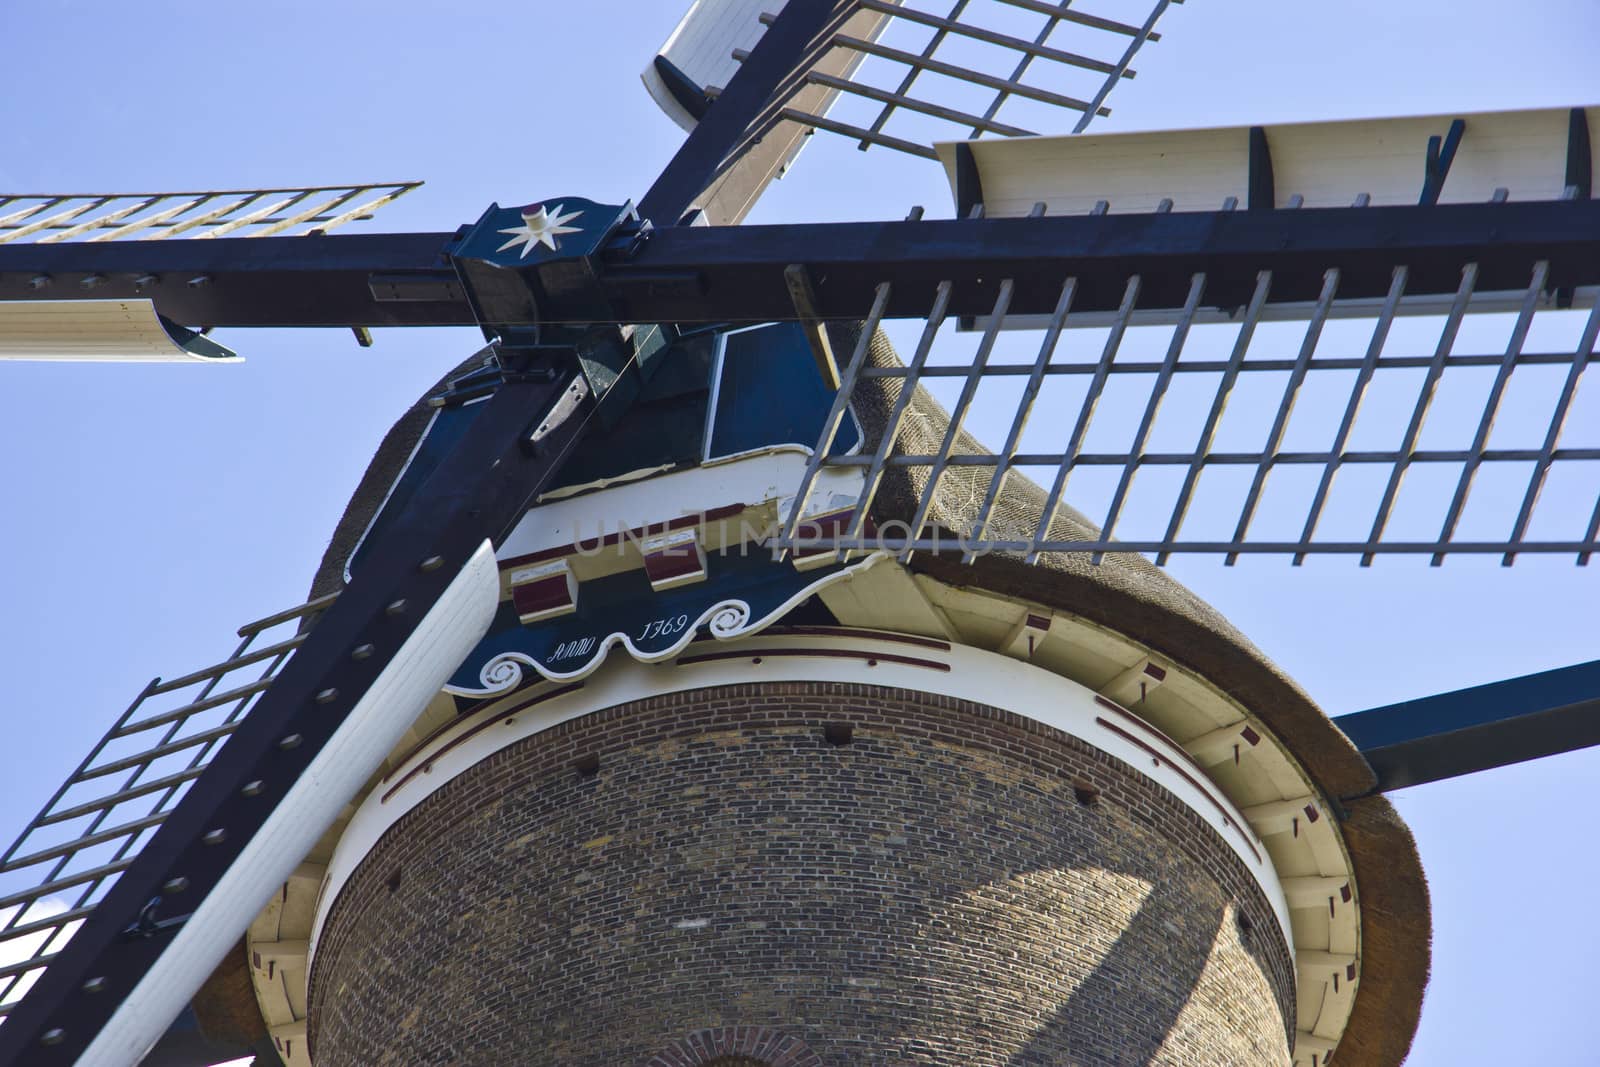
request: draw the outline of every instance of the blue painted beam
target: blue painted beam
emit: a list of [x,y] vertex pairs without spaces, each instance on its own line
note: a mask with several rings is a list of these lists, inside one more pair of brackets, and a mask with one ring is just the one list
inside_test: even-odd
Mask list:
[[789,0],[663,171],[639,201],[639,214],[659,227],[673,227],[708,187],[750,146],[808,66],[810,58],[827,47],[827,43],[856,8],[850,0]]
[[[1410,266],[1407,296],[1454,293],[1464,262],[1479,264],[1478,291],[1522,290],[1535,260],[1549,260],[1549,289],[1560,292],[1600,284],[1600,199],[1540,202],[788,225],[659,228],[639,247],[615,256],[602,252],[599,286],[621,322],[767,322],[796,317],[785,271],[802,263],[811,277],[816,315],[823,320],[864,318],[880,282],[893,281],[888,317],[923,317],[939,281],[952,281],[951,316],[987,315],[1002,279],[1015,280],[1011,314],[1049,314],[1067,276],[1077,277],[1074,313],[1116,309],[1130,273],[1142,274],[1141,310],[1182,307],[1192,273],[1207,273],[1206,303],[1227,309],[1248,304],[1258,271],[1272,270],[1271,302],[1314,301],[1331,266],[1341,269],[1340,299],[1383,298],[1397,263]],[[0,245],[0,301],[151,298],[167,318],[188,326],[347,326],[473,324],[473,312],[445,256],[451,233]],[[539,308],[543,321],[561,321],[563,307]],[[566,317],[592,322],[589,312]]]
[[1600,660],[1570,666],[1340,716],[1333,720],[1364,754],[1378,775],[1381,793],[1600,744]]

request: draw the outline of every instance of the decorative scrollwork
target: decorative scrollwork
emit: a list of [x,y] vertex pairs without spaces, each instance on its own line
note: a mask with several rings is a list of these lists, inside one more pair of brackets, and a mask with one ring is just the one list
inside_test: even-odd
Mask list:
[[714,638],[725,639],[738,635],[749,625],[752,610],[747,602],[735,600],[730,600],[717,605],[713,608],[708,621],[708,627]]
[[538,667],[533,659],[521,653],[515,652],[505,652],[489,660],[480,671],[479,679],[484,688],[485,695],[503,693],[516,688],[522,684],[525,676],[525,667]]

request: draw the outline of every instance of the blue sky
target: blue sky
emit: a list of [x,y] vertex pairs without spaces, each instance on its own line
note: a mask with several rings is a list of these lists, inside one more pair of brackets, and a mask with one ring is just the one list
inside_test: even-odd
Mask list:
[[[639,196],[682,137],[645,96],[637,76],[678,18],[678,5],[640,0],[536,5],[466,0],[453,6],[287,2],[248,6],[160,0],[134,5],[62,1],[0,9],[0,98],[9,102],[0,142],[0,192],[134,191],[425,179],[429,184],[380,216],[382,228],[442,230],[473,220],[485,206],[577,194],[606,203]],[[0,835],[9,838],[151,674],[175,675],[225,655],[238,624],[302,599],[327,536],[384,429],[418,393],[475,346],[471,330],[379,330],[370,350],[340,332],[236,331],[221,337],[249,360],[229,367],[0,364],[0,486],[0,668],[8,742],[0,751]],[[1548,0],[1515,7],[1475,2],[1301,4],[1193,2],[1173,8],[1097,130],[1243,123],[1600,103],[1592,55],[1600,14],[1592,0]],[[1411,1064],[1593,1064],[1585,989],[1600,941],[1588,896],[1600,870],[1583,817],[1600,755],[1590,751],[1403,792],[1395,798],[1416,832],[1435,895],[1435,976]],[[1351,560],[1248,559],[1232,570],[1211,559],[1179,560],[1173,572],[1219,606],[1334,714],[1600,656],[1600,567],[1578,570],[1569,560],[1526,558],[1507,571],[1494,560],[1389,559],[1363,571]],[[949,194],[936,167],[819,139],[758,209],[758,221],[899,217],[915,202],[947,214]],[[1131,0],[1100,0],[1093,11],[1136,18]]]

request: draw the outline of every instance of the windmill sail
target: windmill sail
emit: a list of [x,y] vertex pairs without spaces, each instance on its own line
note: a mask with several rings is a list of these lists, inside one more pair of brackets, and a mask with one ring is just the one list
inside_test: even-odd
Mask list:
[[0,244],[23,242],[46,244],[73,241],[161,240],[174,238],[265,237],[287,232],[327,233],[353,222],[370,220],[375,212],[421,185],[421,181],[289,188],[184,192],[75,194],[0,194]]
[[204,269],[162,270],[153,266],[121,271],[99,269],[83,256],[88,247],[146,246],[155,243],[323,236],[353,223],[368,221],[379,210],[422,184],[410,182],[276,189],[141,193],[0,195],[0,246],[17,266],[16,282],[0,293],[0,359],[124,362],[238,362],[236,354],[194,329],[218,324],[203,315],[187,319],[171,297],[173,291],[194,293],[212,283]]
[[[819,130],[854,139],[862,149],[880,147],[934,160],[934,141],[954,137],[1013,136],[1084,129],[1096,117],[1111,113],[1104,102],[1119,80],[1136,76],[1130,62],[1143,44],[1161,39],[1154,27],[1172,0],[1155,0],[1137,24],[1078,11],[1065,2],[1019,0],[974,4],[961,0],[943,15],[897,0],[841,0],[796,52],[779,61],[771,92],[738,137],[698,204],[714,224],[741,220],[765,186],[791,166],[810,134]],[[760,0],[698,0],[642,75],[650,95],[680,126],[692,130],[742,65],[763,62],[755,48],[778,14]]]
[[[1312,555],[1428,554],[1436,566],[1450,554],[1567,554],[1583,564],[1599,546],[1600,486],[1584,494],[1582,475],[1600,456],[1600,439],[1569,416],[1600,332],[1595,279],[1552,245],[1536,253],[1500,246],[1487,255],[1379,251],[1363,260],[1348,249],[1285,238],[1302,261],[1145,272],[1111,267],[1064,276],[1052,314],[1016,313],[1018,276],[990,282],[993,307],[966,320],[983,334],[974,349],[937,332],[949,313],[950,282],[933,293],[920,343],[906,365],[863,342],[846,368],[840,406],[888,391],[903,398],[893,417],[905,427],[873,455],[835,455],[825,432],[807,471],[862,469],[868,473],[857,513],[866,513],[881,482],[897,477],[916,500],[900,551],[1022,552],[1030,562],[1051,551],[1153,553],[1160,563],[1176,552],[1291,554],[1296,565]],[[1041,220],[1058,214],[1144,218],[1148,242],[1178,250],[1154,226],[1209,208],[1244,224],[1255,211],[1335,209],[1343,227],[1385,226],[1384,208],[1414,211],[1417,200],[1482,209],[1515,201],[1558,213],[1578,195],[1568,176],[1591,166],[1588,111],[1582,108],[1215,130],[1103,135],[939,146],[962,214]],[[1531,434],[1490,442],[1496,417],[1517,388],[1560,379]],[[1449,173],[1434,183],[1417,177],[1428,135],[1465,129]],[[960,432],[980,392],[995,396],[983,413],[1012,427],[997,454]],[[1473,378],[1486,385],[1477,404],[1428,421],[1440,384]],[[1018,469],[1029,469],[1050,491],[1026,514],[1005,505],[1005,485]],[[1457,343],[1465,321],[1509,315],[1511,327],[1491,349],[1466,349]],[[921,385],[952,399],[948,433],[930,437]],[[790,545],[860,549],[868,543],[858,525]],[[1361,419],[1368,396],[1400,396],[1420,376],[1414,405]],[[1407,472],[1431,486],[1394,522]],[[1042,391],[1055,416],[1053,433],[1028,423]],[[1575,488],[1539,510],[1542,489],[1552,477]],[[1251,432],[1219,435],[1231,401]],[[1005,361],[992,360],[1000,330],[1031,328],[1007,346]],[[1061,505],[1093,499],[1099,513],[1062,515]],[[791,537],[808,505],[804,486],[788,518]],[[1474,509],[1473,489],[1485,483],[1493,505]],[[1404,427],[1397,437],[1375,433],[1379,418]],[[1215,248],[1231,243],[1219,226],[1205,241]],[[1398,316],[1427,317],[1396,330]],[[1101,402],[1115,393],[1143,402]],[[1099,330],[1087,344],[1073,334]],[[1139,494],[1139,479],[1160,491]]]

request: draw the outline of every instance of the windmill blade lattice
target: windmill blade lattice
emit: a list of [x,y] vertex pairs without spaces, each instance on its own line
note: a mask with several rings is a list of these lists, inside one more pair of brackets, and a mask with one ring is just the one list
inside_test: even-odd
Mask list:
[[[1600,440],[1569,418],[1600,333],[1600,302],[1584,313],[1561,309],[1547,287],[1549,264],[1539,260],[1518,296],[1509,336],[1498,351],[1457,350],[1463,321],[1506,309],[1506,294],[1475,294],[1478,264],[1466,263],[1446,312],[1405,323],[1405,342],[1390,336],[1408,305],[1408,268],[1396,265],[1383,302],[1340,300],[1340,269],[1329,267],[1314,305],[1273,308],[1273,271],[1259,271],[1250,301],[1225,321],[1200,322],[1208,277],[1195,273],[1182,307],[1158,309],[1170,325],[1137,327],[1142,277],[1125,277],[1122,303],[1112,315],[1084,315],[1094,326],[1074,330],[1077,277],[1067,277],[1046,327],[1005,336],[1006,359],[992,359],[1008,318],[1015,283],[1002,280],[975,351],[967,356],[945,326],[951,284],[939,286],[908,363],[888,358],[873,340],[893,285],[888,280],[846,367],[834,414],[815,449],[780,542],[785,549],[959,551],[966,561],[986,552],[1022,552],[1031,563],[1047,552],[1144,552],[1164,564],[1174,552],[1222,554],[1230,565],[1244,554],[1359,555],[1364,566],[1382,554],[1428,554],[1436,566],[1449,554],[1493,554],[1509,566],[1519,553],[1565,553],[1584,565],[1599,546],[1600,486],[1582,487],[1600,456]],[[820,470],[865,468],[866,482],[847,528],[819,524],[809,490]],[[875,451],[840,455],[832,436],[846,407],[886,393],[894,399]],[[869,533],[862,525],[891,470],[917,487],[902,522]],[[1525,439],[1490,447],[1495,423],[1510,392],[1545,390],[1543,412],[1516,420]],[[1002,516],[1004,486],[1025,469],[1049,489],[1041,509]],[[991,392],[987,424],[1010,426],[1000,451],[991,453],[962,431],[981,392]],[[1570,349],[1528,351],[1529,333],[1560,316],[1583,324]],[[947,431],[930,437],[923,427],[945,421],[919,389],[951,397]],[[1532,522],[1550,477],[1567,479],[1560,501]],[[1434,402],[1446,380],[1466,399],[1441,418]],[[1490,506],[1468,511],[1479,474],[1491,470]],[[1408,472],[1424,471],[1420,494],[1401,496]],[[1348,352],[1322,341],[1335,318]],[[1140,473],[1162,491],[1141,497],[1133,489]],[[1155,333],[1155,346],[1128,344],[1129,331]],[[1364,424],[1359,414],[1379,394],[1386,404]],[[1330,508],[1340,472],[1354,485]],[[1064,519],[1060,509],[1076,503],[1088,514]],[[1482,401],[1472,412],[1469,394],[1482,387]],[[1364,433],[1381,423],[1400,434]],[[1320,435],[1289,434],[1304,423]]]
[[[168,680],[154,679],[147,685],[0,858],[0,960],[0,1023],[59,953],[207,767],[293,653],[305,641],[318,615],[337,598],[335,594],[259,619],[239,629],[241,642],[227,659],[213,666]],[[187,886],[173,884],[164,888],[169,895],[181,894]],[[157,925],[130,936],[150,936],[161,928]]]
[[45,244],[73,241],[157,240],[173,238],[268,237],[304,227],[300,233],[327,233],[353,222],[370,219],[376,211],[421,185],[421,181],[270,189],[145,193],[60,194],[0,194],[0,244],[27,242]]
[[648,218],[673,218],[695,200],[709,221],[719,225],[741,220],[767,185],[791,165],[809,135],[819,129],[854,139],[862,150],[877,145],[931,161],[934,141],[1084,129],[1095,116],[1109,113],[1103,102],[1118,81],[1135,75],[1129,64],[1143,43],[1160,39],[1153,28],[1172,0],[1154,0],[1140,23],[1103,17],[1048,0],[959,0],[938,11],[890,0],[834,0],[813,4],[790,3],[775,15],[746,0],[703,0],[691,10],[643,78],[662,108],[693,132],[641,205]]
[[860,58],[846,78],[808,69],[799,85],[819,85],[842,95],[829,115],[785,105],[778,117],[857,139],[863,149],[876,145],[933,159],[932,140],[1061,131],[1063,112],[1073,117],[1073,132],[1082,131],[1096,117],[1111,114],[1104,102],[1119,80],[1136,76],[1129,63],[1144,42],[1160,40],[1153,28],[1170,1],[1155,2],[1140,25],[1078,11],[1063,3],[1017,0],[979,4],[958,0],[943,14],[891,0],[860,0],[860,8],[883,15],[888,23],[875,41],[840,32],[831,39],[831,48]]

